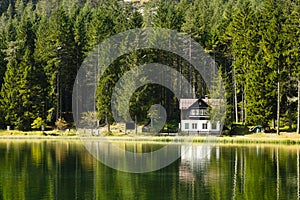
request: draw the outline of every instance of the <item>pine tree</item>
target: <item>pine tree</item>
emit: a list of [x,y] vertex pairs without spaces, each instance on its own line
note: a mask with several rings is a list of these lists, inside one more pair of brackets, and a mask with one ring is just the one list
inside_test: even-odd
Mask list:
[[[90,28],[88,32],[89,41],[90,48],[101,42],[107,38],[115,34],[120,33],[132,28],[138,28],[142,25],[141,20],[141,15],[137,13],[132,6],[121,6],[115,1],[108,4],[104,4],[94,13]],[[108,132],[111,123],[113,122],[113,117],[111,109],[111,98],[114,87],[118,80],[123,74],[122,67],[124,67],[124,62],[121,57],[115,62],[107,69],[105,74],[100,78],[97,89],[97,106],[98,116],[99,120],[103,122],[105,121],[108,126]],[[127,44],[124,40],[124,47],[125,49]]]
[[20,19],[23,14],[25,7],[24,1],[22,0],[16,0],[15,4],[15,8],[16,18]]
[[[258,25],[262,24],[257,14],[253,9],[253,5],[249,2],[243,2],[236,7],[233,16],[233,21],[228,27],[227,33],[231,41],[230,49],[232,53],[233,65],[235,73],[235,78],[237,87],[243,96],[244,101],[241,102],[242,106],[242,116],[247,124],[258,124],[267,125],[272,115],[272,107],[270,104],[270,95],[272,95],[273,89],[273,84],[271,81],[266,87],[265,83],[268,82],[270,77],[268,68],[265,68],[266,64],[264,61],[263,54],[260,50],[259,42],[261,37]],[[265,88],[260,91],[256,88]]]
[[[35,53],[36,61],[37,59],[39,65],[43,66],[45,72],[47,77],[47,82],[49,86],[48,100],[49,102],[47,108],[52,119],[52,121],[61,117],[63,113],[68,114],[71,112],[71,98],[73,86],[77,70],[76,57],[75,44],[71,21],[64,10],[60,8],[50,17],[49,22],[44,17],[42,20],[37,35],[37,41]],[[56,111],[54,116],[53,111]]]
[[45,109],[45,100],[46,94],[45,89],[46,83],[40,80],[45,80],[45,76],[42,68],[34,67],[33,57],[32,59],[32,54],[28,48],[26,48],[25,53],[20,64],[20,73],[22,73],[20,82],[19,87],[19,91],[18,98],[21,99],[21,108],[20,113],[18,117],[18,124],[17,128],[21,130],[31,130],[31,125],[36,118],[40,117],[44,120],[46,116]]
[[89,29],[87,33],[88,43],[88,51],[90,51],[97,45],[105,39],[106,39],[115,34],[114,29],[115,24],[114,23],[114,17],[115,19],[117,13],[115,13],[111,2],[107,5],[108,4],[102,4],[95,10],[93,10],[91,23]]
[[[2,126],[3,125],[8,124],[10,119],[8,115],[8,112],[9,114],[11,109],[12,108],[16,105],[15,103],[16,99],[14,99],[14,92],[15,94],[14,88],[9,89],[7,90],[8,94],[6,95],[5,87],[13,87],[8,82],[10,81],[14,83],[16,83],[17,77],[15,77],[15,72],[15,68],[18,62],[17,59],[19,50],[19,46],[17,42],[15,42],[17,33],[16,30],[17,21],[12,19],[13,18],[9,18],[6,25],[4,31],[3,29],[2,48],[3,48],[0,54],[1,54],[3,59],[1,63],[2,63],[1,68],[2,73],[1,82],[1,88],[0,107],[2,115],[0,116],[4,118]],[[14,77],[10,80],[10,76],[14,76]],[[13,98],[12,102],[9,100]],[[10,109],[6,110],[8,106]],[[13,105],[8,105],[11,103]]]
[[39,80],[44,78],[42,70],[37,70],[34,66],[33,53],[34,49],[35,31],[32,23],[28,17],[24,14],[17,29],[16,41],[9,42],[9,47],[6,51],[8,63],[3,86],[1,92],[1,104],[2,108],[5,113],[5,117],[7,124],[13,125],[20,130],[29,130],[34,119],[38,117],[44,117],[44,104],[43,83]]
[[20,46],[18,42],[11,41],[10,43],[9,41],[8,47],[6,51],[7,57],[4,59],[6,59],[8,63],[6,69],[4,80],[4,82],[1,89],[1,109],[3,113],[4,111],[5,120],[7,125],[13,125],[18,127],[19,123],[18,118],[20,115],[20,109],[21,101],[18,97],[19,88],[17,86],[19,85],[21,77],[20,76],[18,68],[19,61],[20,57],[19,53],[20,49]]
[[[296,1],[288,1],[284,2],[284,7],[283,11],[286,18],[286,20],[282,27],[283,31],[284,43],[283,56],[285,60],[284,64],[287,69],[288,73],[287,86],[290,89],[286,90],[288,98],[287,97],[288,114],[290,130],[291,130],[293,122],[292,115],[292,111],[297,112],[297,133],[300,133],[300,73],[300,69],[299,71],[300,65],[299,55],[300,43],[300,24],[299,20],[300,16],[300,0]],[[293,103],[298,101],[298,104],[293,105]],[[298,97],[296,96],[298,91]]]
[[206,42],[209,37],[209,29],[208,27],[210,22],[209,19],[210,14],[208,11],[208,6],[206,2],[204,1],[194,1],[189,7],[185,15],[185,22],[182,26],[181,30],[186,33],[188,34],[201,45],[204,47]]
[[6,55],[5,54],[5,49],[7,48],[6,46],[5,33],[3,29],[0,33],[0,86],[2,86],[4,76],[6,69],[7,61],[5,59]]
[[[284,37],[282,27],[285,21],[283,14],[283,6],[282,8],[283,3],[280,1],[269,0],[265,2],[264,9],[262,13],[262,19],[268,21],[262,25],[261,30],[262,38],[260,44],[260,46],[264,53],[263,57],[266,61],[266,69],[270,70],[272,75],[269,78],[277,82],[277,92],[275,93],[277,97],[277,106],[276,110],[277,126],[277,134],[279,134],[280,122],[280,117],[281,111],[280,113],[281,95],[281,85],[284,80],[282,75],[285,70],[283,66],[284,59],[283,55],[284,43]],[[273,84],[270,85],[274,85],[274,81]]]

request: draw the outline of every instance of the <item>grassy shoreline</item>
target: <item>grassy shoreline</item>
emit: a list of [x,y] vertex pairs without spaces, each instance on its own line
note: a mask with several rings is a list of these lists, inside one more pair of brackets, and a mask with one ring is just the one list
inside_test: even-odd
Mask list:
[[[113,141],[139,142],[176,142],[180,143],[185,141],[186,139],[191,140],[189,139],[193,138],[193,143],[203,143],[230,144],[277,144],[296,145],[300,144],[300,134],[292,133],[280,133],[282,135],[258,133],[248,135],[240,136],[231,136],[233,137],[225,136],[217,137],[207,136],[209,137],[201,136],[196,136],[192,137],[180,136],[175,137],[162,135],[163,136],[150,136],[140,135],[138,136],[134,135],[112,136],[106,136],[107,139]],[[42,131],[32,132],[8,131],[0,131],[0,140],[28,140],[32,139],[45,140],[97,140],[101,140],[102,137],[96,136],[91,136],[81,137],[73,133],[63,133],[55,131],[41,132]]]

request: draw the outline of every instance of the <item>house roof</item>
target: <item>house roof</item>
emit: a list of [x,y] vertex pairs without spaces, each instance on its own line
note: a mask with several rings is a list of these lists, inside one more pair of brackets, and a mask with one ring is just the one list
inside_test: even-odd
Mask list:
[[196,102],[199,100],[197,99],[180,99],[179,102],[179,109],[187,109]]
[[[188,109],[198,101],[199,99],[180,99],[179,102],[179,109]],[[212,108],[217,106],[221,104],[219,103],[222,103],[222,100],[218,99],[214,99],[204,98],[202,99],[199,100],[201,100],[209,106],[212,107]]]
[[211,107],[213,108],[214,107],[219,106],[219,105],[224,103],[224,100],[220,99],[213,99],[203,98],[205,99],[201,99]]

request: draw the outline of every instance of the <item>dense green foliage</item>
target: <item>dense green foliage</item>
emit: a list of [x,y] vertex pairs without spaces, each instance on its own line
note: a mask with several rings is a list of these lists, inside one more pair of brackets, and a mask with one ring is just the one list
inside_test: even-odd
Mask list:
[[[139,11],[140,6],[133,5],[122,1],[70,0],[47,0],[31,1],[19,0],[11,1],[5,0],[0,2],[0,82],[1,86],[0,103],[0,126],[11,125],[20,130],[30,130],[32,122],[39,117],[51,124],[64,117],[68,122],[72,122],[72,90],[77,71],[84,59],[97,44],[115,34],[134,28],[149,26],[167,28],[191,35],[217,62],[225,82],[227,103],[227,124],[237,120],[248,124],[267,124],[281,117],[283,124],[297,124],[297,81],[300,77],[300,61],[299,57],[300,41],[300,0],[196,0],[192,1],[186,0],[178,1],[154,0],[143,6],[143,16]],[[207,94],[202,78],[187,61],[171,53],[148,49],[132,52],[116,60],[108,69],[98,84],[97,93],[97,104],[99,121],[113,123],[113,118],[110,109],[111,95],[115,84],[124,73],[138,65],[155,61],[169,66],[173,66],[191,82],[198,98]],[[153,104],[160,103],[166,107],[169,120],[179,120],[178,101],[169,90],[157,85],[148,85],[137,90],[131,99],[130,111],[133,117],[136,116],[138,121],[146,123],[150,120],[147,112]]]

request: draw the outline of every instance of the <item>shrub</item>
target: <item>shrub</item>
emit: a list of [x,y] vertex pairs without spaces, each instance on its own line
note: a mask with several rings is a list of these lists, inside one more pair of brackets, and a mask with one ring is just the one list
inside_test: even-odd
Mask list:
[[45,127],[46,125],[45,121],[40,117],[39,117],[35,119],[31,125],[31,128],[34,129],[41,129],[42,125],[43,126]]
[[68,124],[64,118],[59,118],[55,123],[56,127],[60,130],[65,130],[68,126]]

